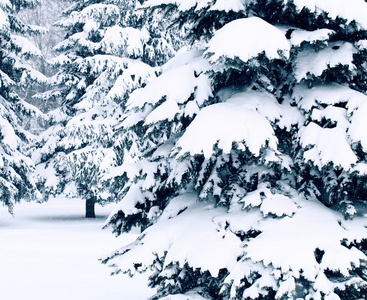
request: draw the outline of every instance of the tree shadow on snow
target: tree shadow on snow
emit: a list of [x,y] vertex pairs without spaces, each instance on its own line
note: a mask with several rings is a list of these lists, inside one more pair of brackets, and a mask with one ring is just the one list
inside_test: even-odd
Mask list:
[[44,216],[36,216],[29,218],[30,220],[44,222],[61,222],[59,223],[68,222],[99,222],[103,221],[107,219],[108,215],[97,215],[96,218],[87,218],[83,215],[48,215]]

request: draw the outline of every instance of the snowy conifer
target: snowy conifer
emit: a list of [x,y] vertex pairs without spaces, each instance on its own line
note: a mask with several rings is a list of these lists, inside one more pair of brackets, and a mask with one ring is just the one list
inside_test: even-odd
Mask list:
[[35,139],[33,136],[24,129],[31,126],[31,122],[42,115],[40,111],[23,101],[15,91],[27,85],[40,83],[47,79],[42,74],[34,69],[28,64],[27,60],[33,57],[38,57],[42,56],[41,52],[27,39],[31,34],[38,34],[43,31],[42,28],[24,24],[18,19],[16,15],[19,10],[28,7],[34,7],[38,1],[32,1],[2,0],[0,3],[0,202],[8,207],[11,213],[13,204],[23,198],[29,200],[38,197],[36,186],[31,174],[34,169],[34,164],[26,154],[28,143]]
[[87,200],[87,216],[94,217],[94,203],[101,203],[112,198],[104,194],[103,189],[99,183],[99,178],[112,166],[116,165],[118,159],[112,146],[114,137],[114,127],[122,114],[122,109],[129,93],[145,84],[157,75],[155,65],[173,55],[174,49],[165,37],[158,34],[151,36],[151,27],[144,14],[139,13],[139,1],[114,0],[116,1],[77,1],[66,11],[66,18],[56,23],[66,31],[65,39],[56,46],[59,56],[52,59],[55,66],[60,66],[60,71],[50,80],[54,88],[41,96],[60,103],[60,108],[48,113],[54,125],[42,134],[41,141],[34,153],[33,157],[37,164],[42,187],[46,194],[64,194],[81,197]]
[[[39,4],[33,8],[28,8],[20,10],[17,15],[20,19],[26,23],[44,27],[46,29],[43,34],[31,36],[30,39],[37,47],[41,51],[42,56],[31,59],[30,62],[37,70],[49,77],[56,73],[55,68],[47,61],[55,55],[53,48],[57,44],[64,38],[64,31],[60,28],[52,25],[59,19],[61,14],[71,3],[67,0],[38,0]],[[44,112],[47,112],[56,108],[57,104],[55,101],[47,101],[47,98],[39,97],[41,93],[48,89],[47,82],[40,85],[28,85],[23,87],[22,91],[23,98],[28,102],[33,104]]]
[[125,161],[103,177],[114,195],[123,199],[107,221],[117,235],[137,227],[143,231],[136,241],[108,255],[103,261],[114,266],[114,273],[129,273],[153,271],[149,284],[157,289],[156,299],[236,299],[361,299],[367,294],[367,261],[365,205],[366,198],[366,143],[365,139],[366,73],[367,3],[362,0],[345,1],[225,0],[150,0],[142,4],[146,11],[171,13],[176,16],[171,25],[181,29],[191,49],[183,50],[163,66],[161,75],[130,95],[119,127],[134,143],[134,148],[124,149]]

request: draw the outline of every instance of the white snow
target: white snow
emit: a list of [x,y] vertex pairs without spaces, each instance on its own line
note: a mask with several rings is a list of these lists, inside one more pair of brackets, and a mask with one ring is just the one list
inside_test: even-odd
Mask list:
[[10,0],[0,0],[0,8],[4,8],[11,7],[11,3]]
[[209,61],[213,64],[220,62],[225,58],[233,59],[237,58],[244,62],[256,57],[263,52],[270,59],[276,59],[289,56],[290,44],[281,30],[261,19],[257,17],[249,17],[251,18],[238,19],[227,24],[217,31],[209,42],[205,54]]
[[[181,156],[188,152],[192,154],[204,154],[207,159],[213,154],[213,146],[217,144],[218,148],[222,149],[225,153],[229,153],[232,148],[233,142],[238,143],[239,148],[243,150],[247,149],[255,155],[259,155],[260,149],[268,143],[270,148],[277,149],[277,141],[272,127],[270,123],[262,113],[261,108],[256,107],[257,94],[252,92],[248,92],[230,98],[227,102],[215,104],[202,109],[197,116],[189,126],[182,137],[178,141],[175,146]],[[268,104],[265,100],[264,111],[265,115],[270,114],[270,118],[276,112],[266,110]]]
[[[154,70],[153,68],[139,60],[130,59],[125,57],[119,57],[111,55],[97,55],[79,60],[79,69],[83,72],[87,72],[87,70],[97,76],[92,85],[89,85],[80,102],[75,107],[82,111],[91,111],[92,108],[102,107],[107,112],[112,113],[116,111],[115,98],[119,97],[123,98],[126,94],[139,87],[143,84],[150,80],[151,77],[155,77]],[[85,84],[82,80],[79,84]],[[97,111],[96,113],[99,115],[102,113]],[[108,107],[109,105],[113,107]]]
[[108,27],[100,44],[106,53],[117,55],[121,56],[121,52],[130,56],[139,57],[143,55],[144,48],[144,44],[148,41],[149,35],[147,31],[143,31],[130,27],[125,27],[123,28],[117,25],[110,27]]
[[327,12],[329,17],[334,18],[340,17],[346,19],[348,23],[354,20],[358,23],[365,29],[367,28],[367,20],[365,16],[367,15],[367,3],[363,0],[347,0],[349,1],[341,0],[284,0],[284,2],[292,2],[297,7],[299,11],[306,7],[312,12],[317,12],[315,13],[320,14],[323,12]]
[[360,142],[363,149],[365,152],[367,149],[367,134],[366,136],[367,120],[366,116],[367,114],[367,97],[365,97],[364,101],[358,106],[356,108],[352,113],[351,117],[350,118],[350,125],[348,131],[348,135],[353,142]]
[[214,10],[220,11],[231,12],[229,11],[238,12],[243,11],[247,8],[245,6],[246,0],[230,0],[232,1],[224,0],[218,0],[210,7],[209,11],[216,11]]
[[[16,150],[20,142],[19,138],[16,134],[13,127],[6,118],[3,118],[0,114],[0,129],[3,136],[2,143],[8,145],[12,151]],[[2,108],[1,106],[0,108],[0,112],[1,112]]]
[[[231,268],[236,260],[235,258],[243,251],[240,246],[241,242],[238,238],[222,229],[213,221],[213,217],[218,214],[218,210],[224,213],[224,209],[213,209],[214,203],[193,203],[196,199],[195,195],[188,193],[172,200],[163,213],[162,220],[142,233],[142,237],[125,248],[118,250],[118,253],[134,246],[134,251],[130,251],[114,259],[112,263],[119,263],[118,267],[123,271],[134,270],[134,264],[138,261],[142,263],[141,269],[143,270],[150,266],[156,258],[165,256],[164,268],[172,262],[178,262],[181,267],[187,263],[192,266],[200,268],[204,271],[209,271],[212,276],[218,276],[219,269],[227,267]],[[170,215],[177,215],[178,210],[189,206],[189,208],[175,218],[169,218]]]
[[49,300],[82,299],[99,300],[103,299],[120,300],[144,300],[153,295],[154,291],[147,287],[147,275],[139,275],[133,278],[122,276],[110,276],[110,269],[97,260],[113,249],[130,242],[136,238],[136,234],[126,235],[116,239],[110,231],[101,229],[105,219],[112,209],[111,205],[104,207],[96,207],[97,219],[84,219],[84,201],[77,199],[70,199],[58,198],[42,204],[32,203],[25,203],[15,206],[15,217],[10,216],[4,207],[0,207],[0,298],[8,300]]
[[[356,252],[340,245],[341,235],[349,235],[338,223],[338,216],[317,202],[309,202],[301,200],[297,203],[302,207],[292,218],[286,217],[281,220],[268,221],[257,228],[264,232],[253,240],[249,242],[246,249],[247,255],[253,262],[258,261],[263,261],[265,267],[271,263],[275,268],[281,268],[283,273],[291,271],[295,277],[299,277],[298,271],[303,270],[302,275],[313,282],[319,272],[318,269],[327,270],[339,270],[344,273],[351,268],[351,263],[359,264],[359,258],[363,257],[362,252]],[[313,251],[317,248],[326,252],[320,265],[316,262]],[[341,256],[346,259],[340,259]]]
[[261,92],[248,90],[242,93],[236,93],[232,95],[229,99],[226,99],[226,102],[229,103],[253,110],[258,112],[267,119],[271,122],[275,122],[281,119],[282,115],[282,106],[278,103],[276,99],[272,94],[262,91]]
[[[199,268],[203,271],[208,270],[214,277],[223,266],[230,272],[224,282],[230,286],[232,296],[244,277],[250,279],[253,271],[261,274],[261,278],[249,280],[252,286],[244,290],[244,297],[256,298],[261,293],[266,293],[266,287],[272,287],[280,295],[290,295],[294,292],[295,280],[302,276],[311,282],[310,297],[322,292],[330,296],[335,296],[333,291],[337,283],[327,278],[323,273],[327,270],[339,271],[347,276],[350,270],[360,265],[360,261],[367,257],[355,247],[348,248],[342,245],[342,241],[359,241],[366,236],[366,220],[362,217],[356,217],[352,220],[344,220],[342,215],[326,207],[317,200],[308,200],[298,197],[295,191],[290,192],[289,196],[273,193],[263,185],[260,189],[266,196],[260,200],[275,217],[264,214],[263,208],[254,206],[240,210],[241,203],[234,203],[229,211],[223,207],[217,206],[210,200],[197,202],[197,193],[187,193],[172,199],[155,224],[144,231],[136,241],[118,250],[116,254],[122,253],[111,260],[116,271],[120,270],[126,272],[134,268],[135,263],[142,263],[140,271],[144,270],[158,258],[164,257],[162,275],[175,277],[175,268],[170,264],[176,262],[182,267],[185,263],[194,268]],[[259,231],[259,236],[246,238],[243,242],[234,235],[239,232],[245,233],[250,230]],[[165,299],[195,299],[196,293],[188,295],[169,296]],[[316,248],[325,253],[319,261],[315,256]],[[243,202],[255,202],[246,200],[247,196],[252,198],[256,194],[246,195]],[[223,289],[229,288],[224,285]]]
[[173,295],[169,295],[166,297],[159,299],[162,300],[203,300],[207,299],[203,297],[198,294],[198,293],[190,291],[184,294]]
[[169,121],[173,120],[176,114],[178,114],[180,111],[178,104],[173,99],[166,101],[159,106],[148,115],[145,120],[145,124],[148,124],[158,122],[162,120],[162,119],[166,119]]
[[290,277],[281,283],[277,292],[275,296],[277,300],[278,299],[281,299],[282,296],[287,296],[291,298],[292,298],[292,292],[290,291],[294,291],[296,287],[295,279],[294,277]]
[[365,38],[364,40],[360,40],[356,42],[356,46],[361,50],[363,49],[367,49],[367,41]]
[[[111,19],[117,20],[120,16],[119,8],[115,5],[109,4],[104,4],[98,3],[100,4],[94,4],[90,5],[85,8],[80,12],[73,11],[67,19],[60,21],[56,23],[57,26],[66,27],[74,25],[79,23],[84,24],[93,20],[99,25],[111,24]],[[92,23],[88,23],[87,27],[93,27]]]
[[188,50],[187,47],[183,47],[177,52],[175,56],[162,66],[162,71],[165,72],[169,70],[193,63],[195,61],[200,61],[200,57],[201,58],[204,51],[202,50],[198,50],[192,49],[194,50]]
[[314,43],[317,41],[327,41],[334,32],[334,31],[329,29],[323,28],[325,29],[320,29],[312,31],[308,31],[299,29],[297,29],[292,32],[290,41],[293,46],[299,46],[304,42]]
[[324,109],[313,109],[311,115],[312,120],[320,121],[324,120],[322,119],[333,121],[331,122],[336,122],[337,126],[338,127],[346,131],[350,124],[348,120],[347,119],[347,113],[346,109],[338,107],[332,106],[328,106]]
[[[211,66],[206,60],[202,58],[202,51],[193,50],[183,55],[179,55],[171,60],[169,63],[163,66],[164,72],[158,77],[150,81],[144,88],[138,89],[132,92],[127,102],[128,111],[122,125],[126,127],[131,126],[145,119],[145,124],[157,123],[164,120],[171,120],[178,114],[191,115],[198,112],[200,106],[212,95],[211,82],[209,75],[205,73]],[[193,94],[196,99],[188,101]],[[185,104],[188,106],[186,110]]]
[[8,18],[7,16],[1,8],[0,9],[0,30],[7,30],[9,27]]
[[353,54],[357,51],[353,44],[346,42],[344,43],[338,43],[319,51],[315,51],[310,49],[306,49],[301,52],[297,57],[295,61],[295,77],[299,83],[302,79],[306,79],[309,75],[320,76],[326,69],[334,67],[338,65],[345,65],[349,67],[349,71],[354,69],[353,58]]
[[245,9],[246,0],[219,0],[215,1],[209,0],[150,0],[143,4],[143,7],[152,7],[164,4],[166,5],[173,4],[177,5],[178,9],[182,11],[186,11],[195,8],[196,11],[203,9],[207,9],[209,11],[223,11],[227,12],[232,11],[237,12],[241,11]]
[[[127,103],[129,109],[136,107],[140,108],[147,104],[151,104],[154,105],[160,101],[164,96],[168,99],[172,100],[179,104],[184,103],[189,98],[192,93],[198,93],[197,89],[202,90],[200,89],[210,90],[210,82],[206,75],[201,73],[209,69],[209,65],[205,60],[201,58],[201,52],[197,52],[195,51],[191,57],[192,59],[189,64],[183,63],[179,60],[177,64],[179,66],[174,65],[171,67],[167,67],[166,71],[160,76],[154,80],[151,81],[145,88],[134,91],[131,95]],[[202,87],[200,80],[201,76],[205,77],[205,82],[207,86]],[[211,96],[211,93],[205,97]],[[199,102],[201,99],[197,99]]]
[[65,54],[61,54],[59,55],[54,57],[48,61],[51,64],[56,66],[65,65],[71,62],[70,58],[66,55]]
[[367,97],[361,93],[344,86],[337,84],[331,84],[327,85],[316,86],[311,89],[303,85],[297,85],[294,90],[293,96],[297,103],[299,107],[307,111],[311,110],[312,107],[316,107],[320,104],[333,105],[348,102],[348,106],[350,111],[351,111],[358,107],[362,101],[367,101]]
[[261,205],[262,201],[260,195],[260,193],[257,189],[256,191],[250,192],[244,198],[239,201],[240,203],[244,203],[244,204],[243,208],[252,207],[257,207]]
[[[291,217],[286,216],[282,218],[262,218],[258,211],[247,209],[241,212],[237,208],[226,215],[219,216],[215,220],[223,223],[227,222],[229,229],[233,232],[252,229],[263,232],[256,237],[244,242],[245,257],[233,269],[226,282],[234,281],[235,286],[240,283],[242,276],[249,276],[251,271],[258,272],[264,277],[262,281],[256,280],[250,288],[244,292],[251,298],[256,298],[264,287],[274,286],[279,295],[291,293],[294,288],[293,280],[302,275],[312,283],[314,288],[318,287],[316,293],[322,292],[333,295],[334,283],[325,277],[324,273],[327,269],[337,271],[347,274],[353,265],[358,266],[365,255],[354,247],[350,249],[341,245],[341,241],[345,238],[349,240],[359,240],[365,236],[365,218],[352,221],[344,221],[341,215],[327,208],[317,201],[301,199],[296,196],[289,199],[297,205],[297,209]],[[314,252],[317,248],[325,252],[320,263],[316,261]],[[273,209],[278,209],[277,203],[273,203]],[[275,197],[280,196],[285,199],[282,195],[274,195]],[[280,280],[279,285],[274,280]]]
[[264,216],[265,217],[270,214],[273,215],[280,217],[285,216],[291,216],[295,213],[297,209],[297,205],[288,197],[280,194],[276,194],[274,195],[270,194],[268,198],[267,196],[262,202],[260,209]]
[[347,170],[351,169],[351,165],[356,163],[358,159],[356,155],[353,152],[347,140],[347,136],[344,130],[338,127],[332,128],[323,128],[312,122],[310,124],[300,129],[299,134],[301,143],[304,148],[309,145],[314,146],[310,149],[305,151],[304,156],[306,160],[311,160],[320,168],[326,165],[330,162],[334,163],[335,166],[340,166]]
[[94,31],[98,30],[98,25],[96,21],[92,20],[86,20],[86,21],[83,27],[83,31],[87,32],[89,34]]
[[[305,157],[313,161],[320,167],[330,162],[348,169],[353,165],[357,163],[357,158],[351,148],[351,144],[355,142],[360,143],[363,149],[367,149],[367,138],[365,132],[367,121],[365,117],[367,110],[367,97],[363,94],[347,87],[336,84],[317,86],[310,89],[301,84],[296,87],[294,93],[294,99],[297,103],[299,108],[305,112],[311,111],[310,117],[313,122],[302,128],[299,133],[300,139],[303,146],[314,145],[314,147],[305,151]],[[334,123],[335,128],[322,128],[314,122],[319,122],[323,120],[327,120]],[[339,106],[344,103],[345,108]]]
[[124,201],[120,201],[117,207],[117,209],[118,209],[124,212],[125,214],[130,215],[139,213],[139,211],[135,206],[139,203],[144,203],[145,201],[144,195],[141,191],[141,185],[136,185],[132,186],[124,197]]

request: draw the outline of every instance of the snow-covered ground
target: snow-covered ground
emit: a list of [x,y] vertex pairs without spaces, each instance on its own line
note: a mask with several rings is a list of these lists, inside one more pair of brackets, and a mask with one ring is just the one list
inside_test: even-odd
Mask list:
[[75,199],[56,198],[42,204],[32,203],[23,203],[15,207],[15,217],[9,215],[6,208],[0,206],[0,299],[9,300],[33,299],[40,300],[102,300],[135,300],[146,299],[154,293],[146,285],[147,275],[142,275],[132,278],[122,275],[110,276],[110,269],[99,262],[98,258],[116,249],[133,240],[135,236],[131,235],[117,238],[108,230],[101,229],[105,219],[113,208],[112,206],[96,207],[97,219],[84,219],[84,201]]

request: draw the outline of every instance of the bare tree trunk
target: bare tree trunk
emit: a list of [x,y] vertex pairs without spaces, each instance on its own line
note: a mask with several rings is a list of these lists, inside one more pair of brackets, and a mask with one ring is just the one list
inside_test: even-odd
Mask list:
[[95,212],[95,201],[94,197],[93,197],[86,199],[86,218],[94,218],[96,217]]

